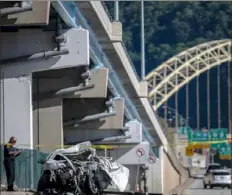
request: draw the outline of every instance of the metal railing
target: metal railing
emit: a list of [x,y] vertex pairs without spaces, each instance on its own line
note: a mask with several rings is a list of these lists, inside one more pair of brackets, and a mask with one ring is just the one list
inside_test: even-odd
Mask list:
[[[122,46],[123,47],[129,61],[136,76],[139,82],[140,80],[141,82],[141,79],[138,75],[137,71],[132,60],[128,51],[124,42],[123,41],[121,42]],[[111,22],[114,21],[104,1],[101,1],[103,7],[109,18]]]

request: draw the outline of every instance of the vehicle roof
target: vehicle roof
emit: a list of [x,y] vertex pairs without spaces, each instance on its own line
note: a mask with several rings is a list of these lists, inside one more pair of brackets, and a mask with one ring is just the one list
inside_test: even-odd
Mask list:
[[219,163],[211,163],[209,164],[208,165],[208,166],[217,165],[221,166],[220,165]]
[[216,170],[211,170],[211,172],[216,172],[214,173],[219,172],[224,172],[229,173],[229,171],[225,169],[214,169]]

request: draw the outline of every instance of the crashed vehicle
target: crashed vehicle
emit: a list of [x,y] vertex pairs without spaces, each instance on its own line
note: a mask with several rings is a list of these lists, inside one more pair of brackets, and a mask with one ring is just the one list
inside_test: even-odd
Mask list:
[[115,186],[121,192],[125,191],[128,182],[129,176],[129,170],[125,167],[115,162],[112,162],[112,158],[101,157],[96,155],[96,150],[93,148],[91,148],[91,142],[84,142],[72,147],[65,149],[61,149],[57,150],[49,155],[46,159],[42,159],[37,162],[43,165],[41,176],[39,180],[37,189],[38,193],[43,195],[48,194],[66,194],[71,193],[75,195],[94,195],[99,194],[111,186]]

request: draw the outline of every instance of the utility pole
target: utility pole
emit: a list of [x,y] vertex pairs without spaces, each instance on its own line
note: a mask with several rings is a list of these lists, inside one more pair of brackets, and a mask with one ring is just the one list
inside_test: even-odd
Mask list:
[[144,80],[145,76],[145,48],[144,33],[144,2],[145,1],[141,0],[141,80]]
[[217,152],[213,149],[212,148],[210,152],[211,158],[211,163],[214,163],[214,157],[216,153]]
[[116,1],[114,3],[114,19],[117,23],[119,20],[119,3],[120,2]]

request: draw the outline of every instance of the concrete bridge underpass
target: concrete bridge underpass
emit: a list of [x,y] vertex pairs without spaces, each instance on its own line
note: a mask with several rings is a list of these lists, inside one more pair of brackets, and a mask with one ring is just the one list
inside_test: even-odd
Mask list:
[[[162,126],[149,100],[151,94],[148,90],[150,82],[142,81],[137,77],[130,59],[122,42],[122,26],[120,22],[111,22],[101,2],[97,1],[62,2],[56,1],[53,2],[33,2],[26,8],[19,7],[17,14],[14,9],[9,9],[13,5],[4,2],[0,4],[1,13],[0,56],[1,88],[0,92],[1,110],[1,132],[0,137],[1,143],[5,143],[13,135],[17,137],[19,146],[30,149],[34,149],[44,152],[51,152],[57,148],[89,140],[96,145],[105,145],[107,149],[98,149],[99,154],[110,156],[130,168],[131,172],[128,190],[135,190],[137,182],[142,189],[144,184],[142,179],[136,177],[138,169],[141,174],[143,170],[138,168],[138,164],[148,166],[147,179],[148,192],[165,194],[184,183],[189,177],[189,171],[181,165],[169,144]],[[146,152],[142,158],[137,156],[136,152],[140,147]],[[149,158],[156,158],[155,163],[150,163]],[[34,166],[33,161],[30,168]]]

